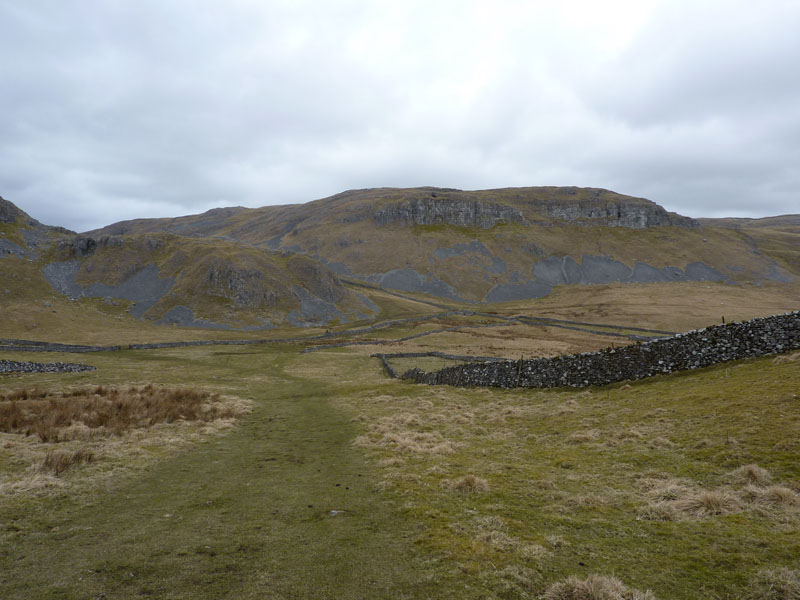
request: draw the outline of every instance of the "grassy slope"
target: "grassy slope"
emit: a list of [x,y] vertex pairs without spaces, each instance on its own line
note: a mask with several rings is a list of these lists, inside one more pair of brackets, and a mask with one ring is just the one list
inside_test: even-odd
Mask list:
[[[255,398],[256,409],[245,425],[229,436],[153,466],[136,477],[119,482],[112,492],[85,497],[59,497],[33,502],[3,499],[3,550],[0,559],[4,598],[137,597],[143,595],[174,598],[239,598],[398,597],[402,592],[424,597],[427,584],[421,580],[406,533],[408,518],[395,514],[391,501],[374,491],[373,467],[348,445],[354,433],[346,415],[331,407],[325,385],[287,375],[282,368],[291,355],[283,349],[221,351],[207,350],[91,356],[88,360],[101,367],[99,374],[52,377],[17,377],[13,386],[34,380],[40,384],[114,383],[142,379],[194,386],[200,374],[208,387]],[[331,509],[346,509],[346,515],[327,516]]]
[[[4,378],[2,387],[143,381],[190,385],[255,399],[257,409],[235,433],[166,459],[88,496],[0,500],[4,521],[0,571],[6,598],[137,597],[143,595],[173,598],[532,597],[553,581],[573,573],[614,573],[635,588],[651,588],[662,598],[724,598],[738,590],[762,566],[795,565],[800,558],[798,507],[753,506],[733,514],[666,522],[637,519],[649,502],[652,481],[680,479],[704,490],[728,486],[727,472],[752,461],[768,469],[779,483],[800,489],[800,471],[795,460],[800,423],[795,390],[800,383],[800,361],[778,364],[770,358],[585,392],[468,390],[416,386],[385,381],[375,360],[349,350],[303,355],[288,348],[202,348],[81,357],[101,368],[97,373],[55,376],[29,375]],[[445,485],[469,473],[487,479],[490,491],[472,494],[454,492]],[[429,440],[453,443],[453,454],[430,451]],[[422,440],[398,449],[391,438]],[[352,446],[364,434],[372,441]],[[331,518],[331,509],[349,511]]]
[[[764,228],[758,232],[757,245],[768,257],[753,252],[753,238],[722,221],[710,220],[712,226],[695,229],[664,227],[642,230],[600,227],[520,225],[495,226],[489,230],[443,226],[407,227],[376,227],[370,216],[381,206],[411,198],[430,198],[431,189],[420,188],[357,190],[301,205],[238,210],[224,216],[200,215],[170,219],[143,220],[109,226],[106,231],[195,231],[199,235],[224,235],[258,245],[284,234],[282,246],[296,246],[313,255],[320,255],[333,262],[344,262],[359,274],[381,273],[391,269],[410,268],[433,274],[456,287],[470,300],[480,299],[496,284],[509,282],[511,271],[526,279],[532,278],[531,267],[540,257],[523,249],[533,243],[544,255],[568,255],[578,260],[585,254],[612,256],[632,267],[638,260],[657,267],[672,266],[684,267],[689,262],[704,261],[736,280],[761,280],[768,269],[770,257],[778,259],[784,267],[800,274],[797,260],[785,260],[787,252],[797,253],[797,233]],[[537,205],[592,202],[590,189],[545,188],[510,188],[469,192],[437,192],[439,196],[498,202],[518,207],[533,224],[546,219],[537,210]],[[494,256],[506,262],[509,272],[485,275],[484,269],[492,264],[489,258],[472,255],[433,260],[433,250],[480,240]],[[596,201],[647,205],[648,201],[605,191]]]
[[[365,310],[355,293],[343,287],[335,276],[318,262],[304,256],[286,256],[234,242],[207,239],[190,239],[167,235],[123,237],[123,245],[103,247],[82,261],[77,281],[84,286],[98,282],[116,286],[146,265],[157,264],[163,277],[176,277],[176,283],[172,290],[147,313],[146,318],[154,321],[176,305],[190,306],[196,317],[236,325],[260,325],[265,317],[281,324],[289,311],[300,306],[292,291],[293,286],[301,286],[314,292],[338,294],[337,306],[347,313]],[[82,299],[75,303],[58,294],[43,277],[42,268],[49,262],[75,258],[67,252],[52,248],[35,261],[13,257],[0,259],[0,308],[15,316],[14,322],[4,322],[0,337],[36,337],[37,329],[60,335],[64,329],[77,329],[80,336],[80,311],[87,310],[104,323],[103,327],[119,327],[130,330],[134,336],[148,329],[140,327],[125,314],[131,303],[121,300],[104,303],[96,299]],[[241,287],[253,299],[246,305],[237,304],[226,280],[231,272],[250,274],[258,272],[260,277],[241,277]],[[6,226],[6,238],[17,236],[24,247],[18,226]],[[215,270],[220,274],[217,282],[212,282],[209,275]],[[164,335],[158,330],[152,330],[157,337]]]

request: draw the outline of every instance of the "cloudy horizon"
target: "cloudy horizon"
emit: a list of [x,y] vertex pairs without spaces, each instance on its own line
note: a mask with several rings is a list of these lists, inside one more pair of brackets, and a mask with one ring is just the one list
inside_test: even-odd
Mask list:
[[649,199],[688,217],[765,216],[800,212],[800,81],[794,73],[800,61],[800,1],[774,0],[758,6],[740,1],[631,0],[546,2],[503,0],[497,2],[455,1],[390,3],[348,0],[334,2],[238,0],[221,4],[206,0],[157,2],[0,0],[4,34],[0,40],[0,194],[42,222],[84,231],[124,219],[189,215],[222,206],[257,206],[305,202],[356,188],[433,186],[466,189],[551,185],[599,187]]

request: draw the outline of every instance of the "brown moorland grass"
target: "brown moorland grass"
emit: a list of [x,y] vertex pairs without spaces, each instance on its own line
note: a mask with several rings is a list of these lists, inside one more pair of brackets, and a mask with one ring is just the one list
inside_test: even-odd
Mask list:
[[120,435],[129,429],[150,427],[158,423],[172,423],[176,421],[210,421],[236,416],[233,408],[221,406],[220,395],[188,388],[161,388],[149,384],[144,386],[123,388],[98,386],[58,392],[46,391],[35,387],[31,389],[22,388],[10,393],[0,395],[0,431],[38,436],[42,442],[57,442],[72,438],[76,430],[84,431],[91,436],[116,434]]
[[755,577],[751,580],[743,600],[795,600],[800,599],[800,570],[781,567],[774,569],[764,569],[758,572]]
[[650,590],[643,592],[629,587],[614,577],[593,574],[584,579],[572,575],[563,581],[553,584],[543,596],[544,600],[657,600]]
[[755,464],[748,464],[740,467],[733,471],[729,475],[730,479],[741,484],[750,484],[760,486],[764,486],[770,483],[772,476],[768,471]]
[[52,471],[54,475],[58,475],[75,465],[92,462],[95,457],[94,452],[85,448],[81,448],[76,451],[62,450],[57,450],[49,451],[46,456],[42,466],[45,470]]
[[449,487],[455,491],[465,493],[485,492],[489,490],[489,484],[487,480],[470,474],[463,477],[457,481],[451,483]]

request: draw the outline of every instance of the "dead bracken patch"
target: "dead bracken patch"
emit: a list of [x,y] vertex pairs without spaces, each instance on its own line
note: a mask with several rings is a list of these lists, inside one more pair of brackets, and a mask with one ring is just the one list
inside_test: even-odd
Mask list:
[[221,403],[219,395],[204,391],[184,388],[162,388],[151,385],[122,388],[101,386],[58,392],[51,392],[35,388],[31,390],[23,389],[0,396],[0,432],[21,433],[27,436],[35,435],[43,442],[57,442],[77,438],[123,434],[130,429],[147,428],[159,423],[172,423],[178,421],[197,421],[206,422],[238,416],[239,410]]
[[138,468],[153,459],[211,435],[218,435],[233,427],[238,419],[252,409],[251,400],[192,390],[161,388],[146,386],[118,388],[98,386],[90,388],[53,392],[38,389],[18,391],[0,396],[0,457],[10,468],[4,471],[0,487],[0,498],[9,495],[47,495],[87,488],[125,471]]
[[618,578],[593,574],[584,579],[574,576],[570,576],[565,580],[554,584],[544,593],[543,600],[656,600],[655,596],[648,590],[644,592],[631,588],[622,583]]

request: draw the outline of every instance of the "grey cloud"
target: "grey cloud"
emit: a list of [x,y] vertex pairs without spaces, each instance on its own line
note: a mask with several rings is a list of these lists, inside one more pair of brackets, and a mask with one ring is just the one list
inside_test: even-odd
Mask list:
[[592,185],[646,197],[693,216],[723,213],[760,214],[796,211],[800,138],[800,85],[791,68],[799,62],[796,3],[772,3],[755,15],[748,4],[664,2],[619,50],[606,45],[614,38],[600,27],[566,21],[564,12],[535,3],[499,2],[489,11],[484,3],[259,2],[177,1],[124,3],[101,0],[0,2],[0,18],[6,25],[0,51],[0,192],[42,221],[83,230],[128,218],[185,214],[219,206],[301,202],[356,187],[431,185],[472,188],[518,185]]

